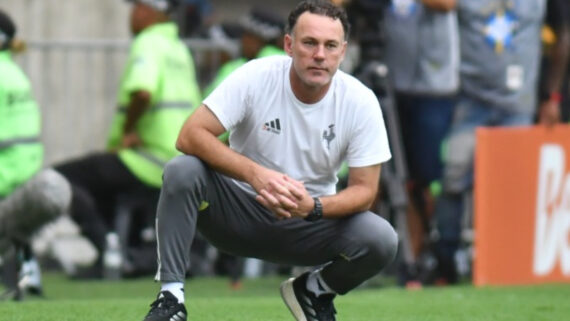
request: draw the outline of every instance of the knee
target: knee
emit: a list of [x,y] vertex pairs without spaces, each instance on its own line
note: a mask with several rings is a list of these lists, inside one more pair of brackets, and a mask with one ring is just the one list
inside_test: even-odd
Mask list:
[[163,174],[163,191],[170,192],[181,189],[188,189],[195,185],[203,176],[206,171],[206,167],[202,161],[194,156],[182,155],[183,156],[178,156],[169,161],[165,166]]
[[42,204],[46,215],[49,215],[51,219],[55,218],[67,212],[70,205],[72,196],[71,187],[67,179],[53,169],[45,169],[36,175],[34,185],[36,186],[37,196],[38,197],[37,204]]
[[362,219],[359,230],[356,234],[369,263],[372,268],[380,270],[392,262],[396,255],[398,246],[398,236],[393,227],[384,219],[373,213],[370,213]]

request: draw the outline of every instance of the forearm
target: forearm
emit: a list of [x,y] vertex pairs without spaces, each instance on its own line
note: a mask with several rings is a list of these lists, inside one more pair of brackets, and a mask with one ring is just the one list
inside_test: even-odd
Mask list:
[[263,184],[257,184],[256,179],[257,175],[265,169],[248,158],[234,151],[218,139],[218,136],[226,131],[212,111],[207,106],[202,105],[190,116],[183,126],[178,137],[176,144],[176,148],[183,153],[195,156],[199,158],[215,170],[223,174],[241,181],[247,182],[257,190],[263,187]]
[[549,126],[556,125],[561,119],[561,112],[560,104],[563,96],[562,92],[562,83],[567,71],[570,46],[570,27],[567,25],[563,25],[556,30],[557,39],[552,49],[550,60],[550,65],[546,74],[547,76],[540,90],[540,102],[538,112],[538,123]]
[[335,195],[320,198],[323,206],[323,216],[327,218],[337,218],[368,210],[369,210],[375,199],[378,191],[378,186],[381,170],[381,164],[364,167],[349,168],[349,178],[347,187]]
[[372,190],[366,186],[357,185],[353,186],[350,186],[332,196],[320,197],[321,202],[323,206],[323,217],[328,218],[338,218],[369,210],[374,200],[377,189]]
[[126,120],[123,127],[123,133],[126,134],[134,132],[136,125],[138,121],[150,106],[151,97],[149,92],[144,91],[137,91],[132,93],[130,98],[129,105],[127,109],[127,115]]
[[554,93],[560,93],[564,76],[565,76],[568,65],[568,61],[570,56],[570,26],[565,25],[557,31],[557,40],[552,50],[552,55],[545,86],[544,88],[545,94],[550,95]]
[[456,0],[422,0],[423,4],[430,9],[434,10],[443,11],[449,11],[455,9],[456,5]]
[[199,158],[215,170],[223,174],[236,179],[250,183],[256,168],[260,166],[248,158],[234,151],[222,142],[213,134],[206,129],[196,128],[186,128],[179,136],[176,146],[179,151],[186,154],[195,156]]

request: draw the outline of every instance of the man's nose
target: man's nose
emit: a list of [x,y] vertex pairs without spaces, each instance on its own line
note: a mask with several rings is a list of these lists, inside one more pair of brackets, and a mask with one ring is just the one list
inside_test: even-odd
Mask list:
[[318,45],[315,49],[315,51],[313,55],[314,58],[319,60],[323,60],[325,57],[325,49],[324,45]]

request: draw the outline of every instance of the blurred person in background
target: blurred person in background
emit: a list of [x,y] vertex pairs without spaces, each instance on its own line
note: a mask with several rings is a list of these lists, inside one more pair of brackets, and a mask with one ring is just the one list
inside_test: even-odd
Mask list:
[[10,17],[0,9],[0,258],[14,250],[21,261],[19,286],[33,294],[42,294],[41,277],[38,261],[34,258],[30,244],[31,238],[42,226],[67,212],[71,197],[70,186],[66,179],[52,169],[42,169],[44,152],[41,140],[41,117],[40,110],[33,96],[30,82],[19,66],[13,60],[12,54],[24,50],[24,44],[15,38],[16,26]]
[[455,105],[455,98],[459,85],[459,39],[456,13],[454,9],[456,0],[392,0],[385,13],[386,51],[385,55],[391,81],[396,94],[396,101],[409,176],[407,185],[408,195],[408,207],[407,220],[414,262],[405,262],[399,269],[400,277],[398,281],[407,286],[419,286],[423,282],[431,283],[429,267],[423,265],[420,256],[424,254],[429,256],[429,235],[433,210],[433,197],[437,194],[443,166],[441,159],[441,144],[450,127]]
[[[333,302],[337,294],[344,295],[377,274],[392,261],[396,253],[398,240],[396,233],[387,221],[369,209],[378,192],[378,184],[382,164],[391,157],[381,109],[374,93],[353,77],[337,69],[345,54],[350,27],[345,11],[325,0],[301,1],[290,13],[284,49],[289,56],[273,56],[252,60],[229,75],[204,101],[183,126],[176,146],[187,155],[176,157],[167,164],[157,214],[159,266],[155,279],[161,283],[160,292],[144,320],[149,321],[187,320],[184,287],[184,272],[190,262],[189,251],[197,230],[216,247],[231,254],[256,258],[280,264],[322,267],[283,282],[280,294],[296,320],[334,321],[336,312]],[[348,187],[336,193],[336,175],[344,159],[349,165]],[[218,140],[218,136],[226,130],[230,131],[229,147]]]
[[539,90],[540,96],[540,102],[537,114],[537,121],[541,124],[552,125],[562,120],[567,122],[570,117],[570,103],[568,78],[569,72],[570,44],[570,3],[566,0],[548,0],[547,12],[545,20],[545,25],[543,35],[543,41],[545,45],[544,55],[545,59],[541,76],[541,82]]
[[[103,255],[111,236],[117,196],[124,193],[142,191],[147,195],[158,195],[162,181],[162,171],[165,163],[179,153],[175,147],[176,137],[185,120],[200,103],[200,94],[196,78],[193,60],[187,47],[179,38],[177,25],[169,19],[169,14],[175,9],[178,0],[134,0],[129,23],[134,38],[120,84],[117,109],[109,136],[107,151],[93,154],[55,166],[72,184],[73,193],[71,216],[78,224],[82,232],[98,250],[99,256],[93,266],[78,271],[76,278],[100,278],[103,271]],[[155,203],[148,211],[153,216]]]
[[456,260],[462,240],[463,222],[464,215],[472,216],[473,165],[476,128],[482,126],[527,126],[532,124],[537,104],[537,91],[539,67],[541,52],[540,38],[546,5],[546,0],[527,0],[523,1],[507,0],[458,0],[456,6],[459,22],[461,51],[460,68],[460,91],[450,131],[445,143],[444,166],[442,184],[442,193],[436,201],[435,217],[439,236],[437,247],[438,267],[441,283],[457,283],[458,275]]
[[251,59],[259,58],[274,55],[284,55],[285,53],[282,47],[278,46],[284,34],[285,20],[273,12],[267,9],[259,7],[253,7],[249,13],[240,19],[238,25],[241,31],[240,41],[241,47],[241,56],[222,65],[213,81],[208,85],[204,91],[204,97],[208,96],[228,75]]
[[181,28],[181,37],[187,38],[199,36],[204,33],[207,28],[213,23],[214,15],[214,9],[210,0],[181,0],[182,3],[181,8],[182,18],[180,22]]

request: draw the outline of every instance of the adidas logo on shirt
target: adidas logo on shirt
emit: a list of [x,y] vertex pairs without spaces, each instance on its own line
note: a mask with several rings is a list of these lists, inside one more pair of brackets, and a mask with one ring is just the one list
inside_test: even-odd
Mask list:
[[280,134],[281,130],[280,122],[279,118],[275,118],[277,119],[265,123],[262,128],[263,130],[271,132],[276,134]]

